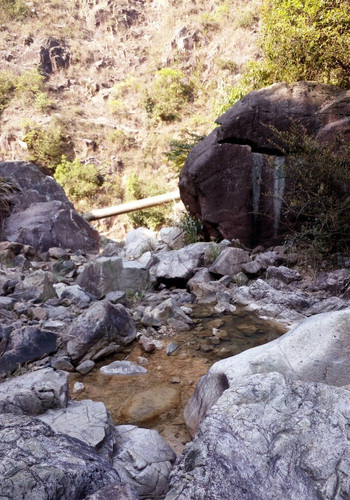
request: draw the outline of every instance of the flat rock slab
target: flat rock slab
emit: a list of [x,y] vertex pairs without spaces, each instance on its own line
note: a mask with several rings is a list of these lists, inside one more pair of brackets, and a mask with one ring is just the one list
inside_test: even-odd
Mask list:
[[55,432],[65,434],[78,439],[83,442],[96,449],[100,455],[104,456],[110,460],[115,442],[114,433],[114,426],[105,405],[101,402],[94,402],[90,400],[83,400],[81,401],[71,401],[66,408],[49,411],[39,417],[44,422],[48,424]]
[[107,365],[100,368],[100,372],[105,375],[133,375],[144,374],[148,371],[143,367],[136,364],[130,361],[115,361]]
[[348,428],[350,413],[350,394],[348,390],[323,384],[289,380],[277,373],[253,375],[227,390],[201,423],[196,439],[187,446],[172,474],[171,484],[173,488],[166,499],[171,500],[209,499],[232,500],[273,500],[277,499],[306,500],[350,498],[350,439]]
[[164,385],[159,387],[138,393],[128,398],[121,410],[121,415],[124,421],[138,424],[143,423],[158,417],[163,414],[165,414],[178,406],[180,402],[180,398],[178,389]]

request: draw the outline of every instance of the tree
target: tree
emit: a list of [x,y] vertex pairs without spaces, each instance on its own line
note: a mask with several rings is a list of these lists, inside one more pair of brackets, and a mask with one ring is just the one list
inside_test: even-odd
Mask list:
[[271,83],[277,81],[288,81],[315,80],[320,82],[338,85],[345,88],[350,88],[350,3],[346,0],[264,0],[261,16],[262,25],[261,32],[261,44],[265,58],[264,65],[269,69]]

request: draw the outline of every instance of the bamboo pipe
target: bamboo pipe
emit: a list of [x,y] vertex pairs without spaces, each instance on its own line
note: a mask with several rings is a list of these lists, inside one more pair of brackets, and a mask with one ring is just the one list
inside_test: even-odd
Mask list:
[[90,221],[96,220],[107,217],[124,214],[138,210],[168,203],[173,201],[180,200],[180,196],[179,189],[175,191],[156,196],[130,202],[114,206],[98,209],[94,209],[89,212],[84,213],[83,216],[85,220]]

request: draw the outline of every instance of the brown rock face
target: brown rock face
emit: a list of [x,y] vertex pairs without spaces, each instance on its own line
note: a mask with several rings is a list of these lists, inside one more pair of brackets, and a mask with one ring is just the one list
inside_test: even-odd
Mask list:
[[270,241],[278,236],[284,221],[280,220],[281,206],[286,183],[281,149],[286,147],[282,139],[275,134],[274,129],[285,133],[294,125],[303,127],[307,134],[313,135],[321,141],[335,143],[337,132],[350,138],[350,91],[344,91],[336,87],[309,82],[300,82],[293,84],[281,83],[250,93],[217,120],[220,126],[191,150],[181,174],[179,186],[182,200],[192,214],[204,223],[205,237],[236,239],[249,246]]

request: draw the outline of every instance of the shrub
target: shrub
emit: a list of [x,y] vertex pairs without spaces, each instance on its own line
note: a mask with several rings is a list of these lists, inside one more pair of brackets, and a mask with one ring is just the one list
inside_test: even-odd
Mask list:
[[350,86],[350,65],[349,61],[350,45],[350,3],[346,0],[264,0],[261,16],[262,23],[261,34],[261,44],[267,63],[271,65],[273,81],[285,81],[316,80],[321,82],[334,84],[346,87]]
[[8,103],[12,97],[15,87],[15,78],[13,74],[9,72],[0,72],[0,115],[3,110],[7,107]]
[[[152,230],[156,230],[167,223],[170,212],[168,206],[159,206],[156,207],[140,210],[128,214],[129,219],[133,227],[147,227]],[[161,188],[161,186],[155,181],[139,177],[134,170],[127,180],[125,192],[127,201],[137,200],[162,194],[167,191]]]
[[189,214],[191,213],[185,212],[178,224],[178,226],[183,232],[185,236],[185,240],[186,244],[190,244],[198,242],[201,238],[203,229],[203,225],[199,220],[194,217]]
[[59,184],[63,187],[68,197],[74,202],[78,201],[84,198],[93,196],[98,190],[101,185],[101,179],[97,168],[92,164],[83,164],[77,157],[72,161],[68,161],[65,155],[63,155],[60,164],[57,165],[54,177]]
[[168,152],[164,153],[171,165],[172,170],[178,175],[181,171],[183,166],[190,151],[197,143],[205,138],[205,136],[200,135],[186,131],[183,135],[183,139],[174,139],[170,141],[169,148]]
[[283,215],[288,222],[287,228],[291,235],[289,239],[296,243],[301,249],[306,249],[309,255],[313,257],[315,261],[330,257],[336,252],[350,252],[350,220],[349,216],[350,202],[350,146],[348,142],[340,138],[336,150],[325,144],[320,144],[314,139],[310,137],[300,128],[295,127],[293,133],[283,134],[282,136],[290,151],[286,157],[285,171],[288,189],[284,201]]
[[15,88],[18,95],[23,97],[27,99],[35,99],[38,93],[43,92],[45,81],[44,75],[41,75],[38,69],[33,69],[24,72],[21,76],[17,77]]
[[179,118],[179,113],[185,105],[193,98],[194,88],[193,82],[189,81],[185,74],[179,70],[171,68],[163,68],[156,72],[152,85],[150,93],[146,95],[145,106],[148,113],[161,120],[166,122],[175,120]]
[[1,226],[3,221],[9,213],[11,205],[11,196],[13,192],[17,190],[17,188],[10,179],[5,178],[0,176],[0,234],[1,232]]
[[23,0],[0,0],[0,22],[5,22],[11,20],[22,20],[29,14],[29,10]]
[[61,157],[65,153],[66,145],[66,138],[61,128],[54,125],[45,128],[39,125],[27,125],[27,130],[23,139],[26,143],[30,154],[29,160],[54,172],[56,168],[61,161]]

